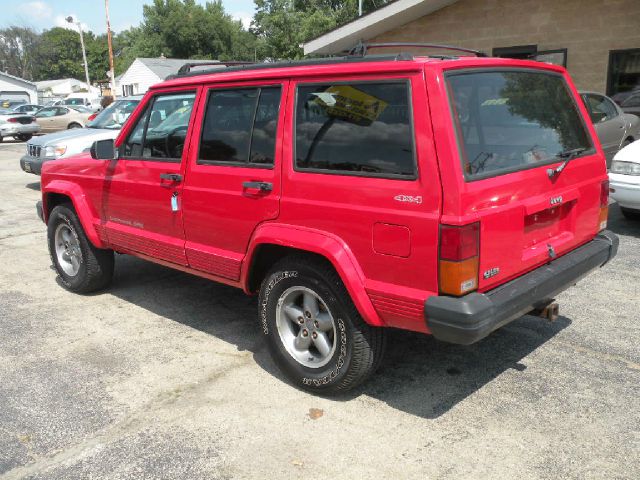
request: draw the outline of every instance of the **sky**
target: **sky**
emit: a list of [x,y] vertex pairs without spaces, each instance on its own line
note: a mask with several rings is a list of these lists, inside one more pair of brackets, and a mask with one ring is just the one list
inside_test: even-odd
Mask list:
[[[83,30],[88,29],[97,34],[106,32],[104,0],[0,0],[0,9],[3,13],[0,17],[0,28],[15,25],[32,27],[39,31],[56,26],[76,29],[64,20],[71,15],[82,23]],[[152,0],[109,0],[109,10],[112,31],[117,32],[136,26],[142,21],[143,5],[152,3]],[[222,0],[223,4],[227,13],[240,20],[247,28],[254,11],[254,5],[253,0]],[[206,0],[196,0],[199,4],[204,4]]]

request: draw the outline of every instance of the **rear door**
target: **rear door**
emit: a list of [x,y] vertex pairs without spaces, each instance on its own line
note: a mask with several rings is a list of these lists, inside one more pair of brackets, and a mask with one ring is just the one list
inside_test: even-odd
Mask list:
[[[452,166],[441,166],[445,180],[445,205],[442,223],[480,221],[480,253],[479,290],[485,290],[522,274],[563,254],[592,239],[600,228],[600,198],[606,176],[605,162],[593,142],[575,92],[569,86],[561,73],[539,69],[502,69],[455,70],[445,74],[460,159],[454,157]],[[559,169],[564,160],[570,160],[563,169]],[[457,170],[461,159],[462,171]]]
[[277,127],[283,123],[285,94],[288,82],[279,81],[267,83],[252,83],[216,85],[205,90],[199,109],[202,113],[194,139],[198,139],[198,147],[191,150],[183,195],[184,225],[186,240],[186,255],[190,267],[233,281],[239,280],[241,263],[247,250],[250,237],[258,224],[276,218],[279,212],[282,129]]

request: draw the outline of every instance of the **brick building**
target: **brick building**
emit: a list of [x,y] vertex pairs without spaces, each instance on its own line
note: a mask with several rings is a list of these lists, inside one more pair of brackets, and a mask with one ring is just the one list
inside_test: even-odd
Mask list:
[[[482,50],[492,55],[519,58],[530,58],[566,65],[579,89],[604,92],[614,95],[640,87],[640,0],[398,0],[304,44],[305,54],[334,54],[350,48],[359,42],[419,42],[447,44]],[[426,50],[414,50],[424,54]]]

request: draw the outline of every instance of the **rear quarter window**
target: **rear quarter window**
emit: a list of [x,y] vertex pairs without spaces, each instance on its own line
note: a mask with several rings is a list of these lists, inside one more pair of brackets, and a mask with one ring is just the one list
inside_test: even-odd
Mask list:
[[591,153],[592,145],[583,120],[565,81],[561,75],[531,70],[515,70],[511,71],[486,71],[454,72],[446,75],[453,117],[457,133],[465,176],[469,179],[477,179],[539,166],[556,161],[567,152],[577,150],[582,154]]
[[351,83],[339,82],[308,85],[303,83],[297,87],[295,130],[295,170],[349,175],[412,179],[416,177],[409,81],[399,80],[387,82],[355,82]]

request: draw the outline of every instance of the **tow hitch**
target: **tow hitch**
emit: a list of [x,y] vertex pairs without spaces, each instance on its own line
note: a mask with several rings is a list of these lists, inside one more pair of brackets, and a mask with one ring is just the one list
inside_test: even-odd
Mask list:
[[553,301],[548,303],[545,307],[532,311],[532,315],[538,316],[542,318],[546,319],[551,322],[555,321],[559,315],[559,306],[557,302]]

